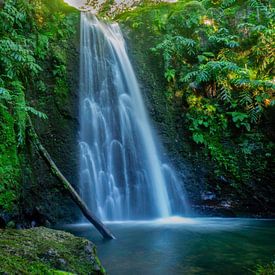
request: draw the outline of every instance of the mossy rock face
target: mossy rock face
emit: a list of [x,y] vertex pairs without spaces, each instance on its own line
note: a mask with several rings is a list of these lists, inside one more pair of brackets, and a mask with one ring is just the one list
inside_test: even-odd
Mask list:
[[[41,142],[66,178],[76,187],[78,180],[78,105],[79,60],[80,12],[77,10],[68,6],[61,0],[48,1],[43,0],[45,12],[55,14],[64,14],[58,22],[50,17],[44,20],[49,24],[59,24],[62,31],[67,34],[63,38],[57,39],[51,39],[49,46],[49,52],[47,57],[41,64],[43,71],[43,84],[42,90],[37,89],[27,90],[26,95],[27,101],[31,103],[34,108],[43,112],[47,115],[48,119],[42,121],[37,117],[32,117],[33,123]],[[24,171],[24,180],[21,185],[21,202],[20,207],[22,215],[19,218],[18,223],[25,227],[29,227],[33,221],[40,226],[47,226],[49,221],[51,224],[60,223],[72,223],[79,217],[80,213],[75,205],[71,200],[67,192],[60,188],[60,183],[51,172],[43,159],[38,157],[35,147],[29,146],[26,153],[27,161],[23,168],[28,167],[30,171]]]
[[25,230],[0,230],[0,274],[106,274],[96,255],[95,246],[89,241],[85,239],[76,237],[71,234],[66,232],[49,229],[42,227]]
[[18,191],[18,187],[20,179],[20,172],[19,157],[17,154],[17,139],[16,134],[14,130],[15,124],[12,116],[7,110],[0,106],[0,170],[0,212],[1,208],[6,211],[10,211],[17,212],[16,205]]
[[[26,118],[27,113],[32,115],[32,121],[42,143],[54,160],[59,168],[69,181],[76,186],[78,181],[77,167],[78,163],[78,115],[79,35],[80,11],[69,6],[62,0],[42,0],[38,1],[5,1],[4,7],[0,9],[1,17],[5,23],[0,30],[1,41],[13,43],[26,51],[21,61],[10,59],[10,68],[19,66],[10,77],[5,77],[8,67],[1,61],[0,76],[0,206],[0,228],[5,227],[11,219],[24,228],[30,227],[33,222],[37,225],[45,225],[58,222],[70,223],[77,219],[80,214],[66,192],[59,188],[59,183],[42,158],[40,158],[28,138]],[[25,70],[27,60],[31,60],[39,70]],[[49,119],[42,120],[37,111],[43,112]],[[6,58],[7,50],[0,51],[0,58]],[[17,16],[21,18],[15,21],[3,18],[14,18]],[[10,92],[6,99],[1,94]],[[9,50],[14,53],[14,48]],[[18,75],[14,74],[18,69]],[[7,31],[11,29],[15,32]]]

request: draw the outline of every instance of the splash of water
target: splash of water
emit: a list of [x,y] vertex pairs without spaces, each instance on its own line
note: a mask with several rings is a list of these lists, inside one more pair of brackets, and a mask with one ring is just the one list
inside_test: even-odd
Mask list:
[[186,208],[184,193],[172,168],[161,160],[157,138],[154,134],[150,125],[136,77],[126,51],[124,39],[118,24],[106,24],[101,22],[90,13],[82,13],[81,18],[80,86],[80,188],[82,197],[91,209],[103,220],[124,220],[160,218],[183,213]]

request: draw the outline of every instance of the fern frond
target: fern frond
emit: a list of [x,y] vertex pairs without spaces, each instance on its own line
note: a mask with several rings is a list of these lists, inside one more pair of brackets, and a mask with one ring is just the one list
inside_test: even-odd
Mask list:
[[188,73],[183,77],[181,79],[182,82],[187,82],[185,83],[190,82],[191,82],[196,78],[199,73],[199,71],[193,71]]
[[12,97],[10,94],[10,93],[11,92],[6,89],[2,87],[0,87],[0,100],[11,101]]
[[46,119],[48,118],[46,114],[37,110],[34,108],[29,106],[25,106],[24,110],[27,112],[28,112],[36,116],[37,116],[42,119]]
[[240,99],[240,104],[243,106],[248,106],[252,104],[253,100],[251,93],[248,91],[245,90],[241,92],[239,97]]
[[218,98],[223,101],[227,103],[231,103],[232,99],[231,91],[228,87],[224,86],[220,88],[220,93],[218,94]]

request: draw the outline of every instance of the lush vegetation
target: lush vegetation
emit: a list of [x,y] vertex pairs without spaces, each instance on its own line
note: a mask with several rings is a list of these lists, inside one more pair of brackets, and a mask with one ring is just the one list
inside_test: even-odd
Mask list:
[[[147,1],[135,9],[116,16],[119,20],[130,24],[143,48],[149,51],[146,55],[151,63],[155,65],[165,84],[161,92],[169,106],[166,120],[176,122],[179,139],[187,141],[192,145],[188,149],[194,159],[198,156],[198,162],[210,162],[212,177],[220,178],[242,192],[253,186],[272,186],[274,161],[274,94],[273,66],[274,62],[274,9],[269,1],[248,0],[244,1],[222,0],[182,1],[173,4],[165,3],[153,4]],[[68,90],[67,67],[67,57],[68,39],[76,29],[70,8],[60,1],[48,1],[6,0],[0,10],[0,177],[0,209],[13,213],[17,211],[23,176],[31,169],[26,158],[26,130],[28,113],[43,118],[47,117],[41,110],[46,110],[44,98],[54,94],[57,104],[66,105],[64,99]],[[112,1],[107,1],[101,12],[104,15]]]
[[56,274],[68,274],[106,274],[96,255],[96,251],[94,245],[89,241],[82,238],[78,238],[68,233],[41,227],[27,230],[0,230],[0,245],[1,249],[0,262],[0,273],[5,274],[47,274],[51,275]]
[[[147,61],[141,69],[144,76],[149,67],[156,76],[149,79],[150,85],[160,88],[158,95],[154,94],[155,99],[168,108],[160,115],[165,116],[163,121],[176,125],[170,137],[179,139],[179,152],[196,167],[198,163],[206,165],[209,173],[209,190],[222,194],[226,192],[224,186],[236,191],[235,198],[242,200],[249,196],[261,206],[274,201],[274,143],[275,134],[274,59],[275,13],[270,0],[223,0],[179,1],[175,3],[154,3],[148,0],[135,9],[120,14],[118,10],[116,19],[131,26],[141,53]],[[77,29],[76,24],[79,14],[59,0],[5,0],[3,5],[0,0],[0,226],[15,227],[15,222],[5,223],[2,218],[8,213],[8,220],[16,220],[22,210],[21,206],[24,181],[31,179],[35,164],[30,162],[29,156],[33,153],[27,136],[28,118],[47,119],[48,110],[53,113],[51,120],[58,120],[51,109],[65,107],[69,88],[68,61],[69,40]],[[27,231],[7,230],[0,232],[0,272],[15,272],[33,274],[41,273],[48,274],[71,274],[58,271],[62,270],[84,274],[89,270],[104,274],[103,270],[90,243],[82,239],[76,240],[70,235],[40,228]],[[266,266],[258,266],[257,274],[274,274],[274,263]],[[100,11],[102,17],[108,15],[114,1],[110,0],[105,2]],[[35,187],[25,196],[30,198],[39,189]],[[51,200],[51,196],[47,194],[47,201],[52,203],[48,208],[54,208],[55,204]],[[62,122],[58,121],[53,125],[57,128]],[[32,216],[28,222],[28,226],[34,221]],[[48,191],[55,196],[56,189]],[[57,153],[63,158],[62,150]],[[266,214],[270,209],[263,208]],[[46,104],[55,103],[55,107]],[[262,196],[260,190],[266,190]],[[46,224],[46,217],[41,223]],[[75,251],[80,254],[75,258]]]
[[116,18],[131,25],[137,35],[151,45],[151,53],[162,64],[159,71],[166,80],[165,94],[167,101],[173,105],[180,122],[179,128],[187,128],[187,133],[195,153],[199,153],[206,161],[210,161],[214,177],[221,177],[239,190],[247,190],[248,186],[255,184],[272,186],[272,167],[274,167],[274,130],[273,132],[275,102],[274,97],[274,9],[271,5],[271,1],[263,1],[251,0],[245,1],[223,0],[206,0],[202,1],[182,1],[172,4],[145,5],[133,11],[124,13]]
[[75,30],[71,16],[65,14],[72,9],[58,1],[48,1],[6,0],[0,10],[0,131],[0,209],[13,213],[19,212],[17,208],[20,197],[20,189],[22,185],[22,169],[26,170],[26,137],[27,115],[32,114],[41,118],[45,119],[46,115],[34,108],[39,98],[27,100],[33,92],[43,97],[55,93],[62,99],[67,90],[66,53],[64,49],[67,44],[67,39]]

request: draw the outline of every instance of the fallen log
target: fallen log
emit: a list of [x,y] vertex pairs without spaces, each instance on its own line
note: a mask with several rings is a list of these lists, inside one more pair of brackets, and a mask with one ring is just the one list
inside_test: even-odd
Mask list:
[[114,235],[111,232],[89,209],[85,203],[80,197],[76,191],[70,183],[61,172],[56,165],[47,151],[41,143],[32,123],[31,119],[28,115],[28,135],[31,141],[39,153],[45,161],[50,168],[52,173],[61,183],[63,188],[68,191],[72,199],[77,205],[83,214],[95,227],[102,235],[106,239],[115,239]]

